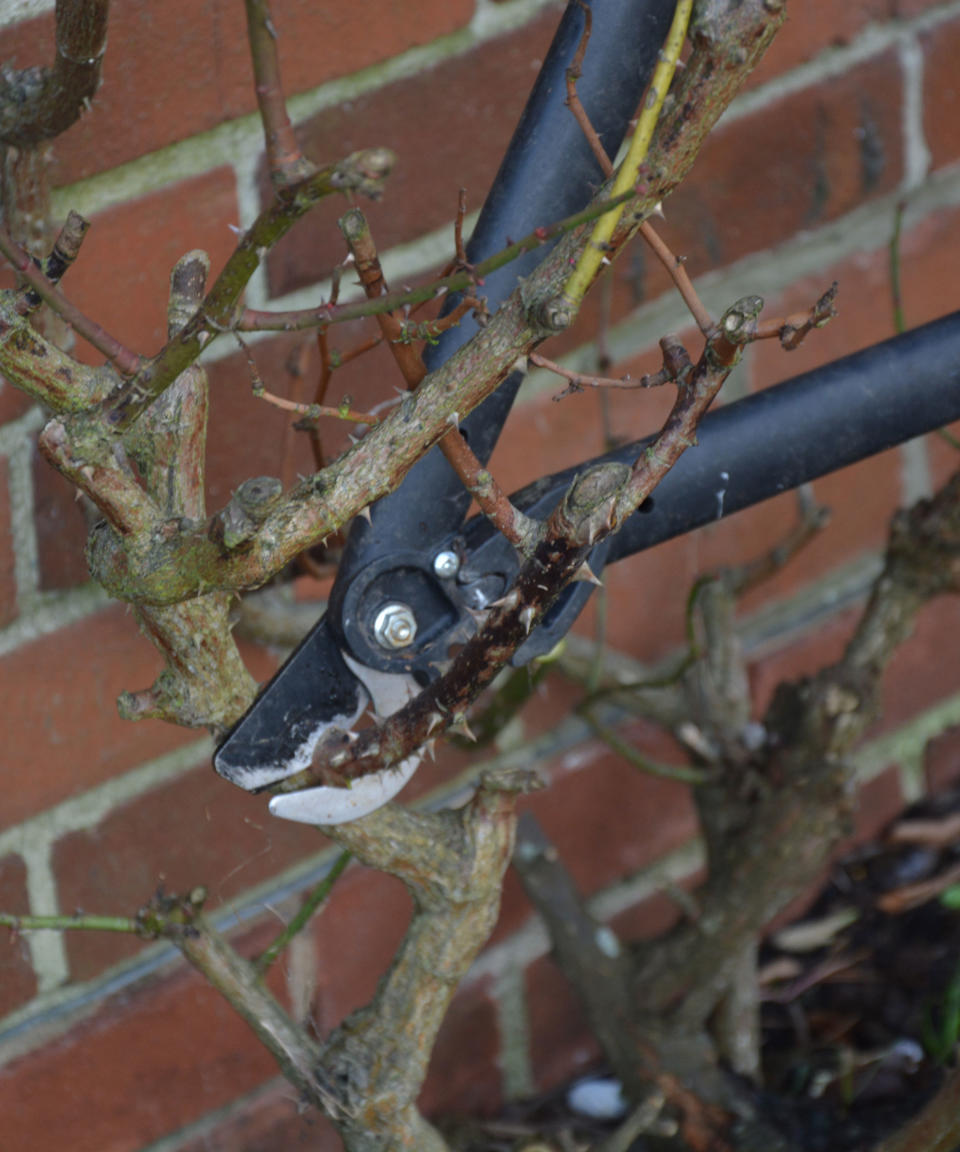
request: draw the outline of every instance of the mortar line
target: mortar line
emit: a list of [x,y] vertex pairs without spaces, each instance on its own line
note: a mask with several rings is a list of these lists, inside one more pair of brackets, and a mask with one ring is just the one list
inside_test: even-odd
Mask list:
[[[44,836],[22,842],[20,854],[26,868],[26,885],[30,911],[33,915],[58,914],[60,910],[57,885],[52,864],[52,842]],[[41,931],[24,933],[37,982],[37,994],[41,996],[63,985],[69,979],[69,967],[66,948],[65,933],[57,931]]]

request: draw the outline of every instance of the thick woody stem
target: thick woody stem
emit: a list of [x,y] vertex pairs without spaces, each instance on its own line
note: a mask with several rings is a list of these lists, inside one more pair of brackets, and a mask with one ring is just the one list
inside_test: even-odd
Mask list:
[[359,821],[324,830],[368,865],[393,874],[405,883],[413,897],[414,911],[407,934],[373,1001],[343,1022],[321,1051],[321,1067],[335,1089],[344,1120],[336,1120],[350,1152],[415,1148],[420,1152],[440,1152],[447,1146],[416,1110],[415,1103],[423,1082],[434,1040],[453,994],[492,930],[498,913],[502,881],[513,849],[516,793],[539,785],[523,773],[486,777],[467,808],[431,814],[410,812],[391,805]]
[[7,71],[0,73],[0,143],[20,147],[34,146],[61,134],[80,117],[97,90],[106,43],[109,0],[58,0],[56,7],[56,55],[53,66],[46,68],[29,68],[19,72]]

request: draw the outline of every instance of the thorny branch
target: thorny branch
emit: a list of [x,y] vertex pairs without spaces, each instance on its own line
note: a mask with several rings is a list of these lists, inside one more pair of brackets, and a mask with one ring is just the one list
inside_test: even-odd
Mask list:
[[592,578],[586,563],[591,549],[633,514],[694,439],[696,427],[748,343],[762,305],[760,297],[747,297],[728,309],[705,346],[698,363],[679,378],[677,399],[659,435],[631,467],[603,464],[579,477],[548,521],[510,591],[490,611],[475,635],[458,653],[447,672],[376,729],[362,733],[347,747],[335,736],[317,746],[312,766],[277,783],[275,790],[288,793],[323,782],[336,784],[397,763],[452,725],[464,727],[469,706],[510,658],[567,584],[575,578]]

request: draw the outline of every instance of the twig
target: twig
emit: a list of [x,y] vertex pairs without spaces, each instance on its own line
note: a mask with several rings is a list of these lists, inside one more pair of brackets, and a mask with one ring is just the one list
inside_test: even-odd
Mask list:
[[704,784],[716,775],[712,771],[666,764],[646,758],[633,746],[623,739],[611,728],[599,721],[589,706],[580,706],[578,711],[594,733],[614,752],[634,767],[644,773],[666,779],[671,779],[694,785]]
[[271,14],[269,0],[245,0],[249,44],[255,79],[255,87],[264,134],[268,164],[274,185],[280,188],[294,185],[313,173],[314,167],[302,154],[288,115],[281,81],[277,45],[278,34]]
[[903,219],[906,208],[906,201],[899,200],[894,210],[894,223],[889,245],[889,262],[894,333],[901,334],[906,330],[906,323],[903,302],[901,276],[901,239]]
[[[49,284],[56,285],[76,259],[90,223],[77,212],[71,210],[53,245],[50,253],[40,266],[40,270]],[[28,287],[21,292],[15,304],[16,311],[22,315],[29,315],[42,305],[42,299],[33,288]]]
[[56,0],[56,56],[52,67],[0,72],[0,143],[20,147],[33,147],[66,131],[90,104],[99,84],[103,57],[106,46],[109,0]]
[[601,465],[579,476],[551,517],[510,592],[492,607],[486,621],[455,657],[448,671],[377,729],[364,731],[349,748],[332,751],[323,742],[317,747],[312,765],[274,786],[278,792],[293,791],[319,783],[338,783],[399,762],[430,738],[463,721],[468,707],[510,658],[569,581],[579,576],[592,548],[617,528],[646,498],[687,447],[694,442],[695,428],[740,356],[762,302],[758,297],[747,297],[728,309],[696,366],[687,375],[662,431],[631,468],[615,464]]
[[68,300],[63,294],[44,274],[29,255],[15,243],[4,229],[0,228],[0,253],[41,300],[63,319],[81,336],[106,356],[122,375],[130,375],[137,371],[142,362],[142,358],[130,350]]
[[71,915],[27,915],[0,913],[0,926],[8,928],[15,932],[35,931],[93,930],[137,934],[142,931],[138,920],[124,917],[78,913]]
[[568,381],[568,388],[553,398],[559,400],[571,393],[581,391],[586,388],[599,389],[608,388],[630,390],[646,389],[661,386],[677,378],[673,372],[665,368],[654,374],[650,374],[634,379],[627,375],[620,378],[614,378],[583,374],[566,368],[554,361],[534,351],[528,358],[530,363],[562,377]]
[[[580,6],[584,13],[584,31],[566,78],[567,94],[566,102],[582,131],[606,178],[610,179],[614,174],[614,166],[607,153],[582,104],[577,91],[577,82],[581,76],[582,64],[588,46],[592,28],[592,13],[589,6],[578,0]],[[713,320],[701,301],[685,269],[683,261],[674,255],[649,221],[645,220],[640,224],[639,232],[673,280],[679,292],[703,334],[707,335],[713,326]]]
[[142,413],[218,336],[234,327],[239,300],[251,277],[267,253],[293,226],[297,221],[326,197],[353,189],[374,197],[378,195],[395,159],[387,149],[374,148],[355,153],[343,160],[314,173],[304,180],[281,190],[241,239],[209,293],[176,340],[168,343],[158,354],[145,363],[134,378],[124,383],[101,407],[102,418],[107,428],[119,433],[129,428]]
[[395,291],[377,298],[333,306],[326,304],[316,308],[275,312],[243,309],[234,326],[237,331],[292,331],[334,324],[394,311],[474,287],[487,275],[525,254],[569,233],[634,199],[637,193],[631,189],[619,196],[595,202],[584,209],[552,224],[538,227],[520,240],[507,245],[499,252],[473,266],[458,270],[420,287]]
[[275,939],[253,962],[253,967],[262,976],[289,945],[294,938],[305,926],[329,896],[333,887],[352,859],[352,853],[344,850],[332,865],[326,877],[306,896],[297,912]]
[[[529,548],[538,533],[538,526],[515,507],[491,474],[481,463],[460,432],[458,424],[438,440],[438,444],[447,461],[488,518],[513,545],[521,550]],[[368,223],[359,209],[353,209],[340,220],[340,227],[355,260],[360,281],[369,300],[380,298],[388,291]],[[409,390],[415,390],[427,374],[423,359],[410,342],[405,322],[395,310],[378,314],[380,327]],[[464,300],[447,320],[457,319],[477,301]]]
[[[614,198],[633,187],[639,178],[641,165],[644,161],[684,43],[692,9],[692,0],[678,0],[672,24],[648,90],[647,96],[625,159],[614,180],[611,193]],[[574,270],[564,287],[554,310],[575,313],[604,262],[610,260],[607,255],[622,209],[612,211],[598,220]]]

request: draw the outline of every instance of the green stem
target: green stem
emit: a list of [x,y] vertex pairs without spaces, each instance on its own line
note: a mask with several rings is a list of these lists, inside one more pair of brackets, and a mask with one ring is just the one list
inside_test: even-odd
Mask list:
[[0,927],[7,927],[15,931],[35,931],[52,930],[57,931],[80,929],[138,934],[141,929],[137,920],[125,917],[81,914],[69,915],[20,915],[0,912]]
[[677,780],[688,784],[699,785],[706,783],[712,778],[711,773],[696,769],[670,765],[650,760],[642,756],[636,748],[623,739],[613,730],[596,719],[588,708],[580,708],[580,714],[597,736],[613,751],[624,758],[633,766],[646,773],[663,778]]
[[253,961],[253,967],[260,976],[264,975],[270,967],[298,933],[303,929],[321,905],[325,902],[333,887],[352,859],[352,853],[344,850],[334,863],[326,877],[306,897],[297,913],[262,954]]

